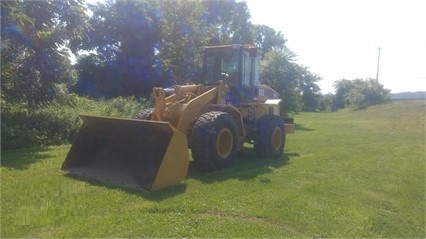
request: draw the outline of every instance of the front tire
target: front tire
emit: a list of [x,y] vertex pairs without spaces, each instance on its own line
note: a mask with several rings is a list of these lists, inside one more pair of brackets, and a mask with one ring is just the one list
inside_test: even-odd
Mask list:
[[283,153],[286,137],[284,126],[284,120],[280,117],[276,115],[264,115],[259,119],[257,123],[257,128],[254,149],[256,153],[263,157],[270,158],[280,157]]
[[208,112],[200,116],[196,122],[192,132],[191,149],[194,160],[199,169],[206,171],[221,169],[230,165],[235,158],[238,150],[238,136],[236,124],[232,116],[225,112],[217,111],[211,111],[213,112]]

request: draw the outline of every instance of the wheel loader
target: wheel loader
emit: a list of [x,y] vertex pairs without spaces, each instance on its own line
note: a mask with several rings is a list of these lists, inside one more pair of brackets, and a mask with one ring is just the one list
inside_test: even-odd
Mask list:
[[62,166],[62,170],[71,175],[122,187],[152,191],[180,184],[187,175],[190,160],[189,149],[191,150],[193,160],[199,169],[207,171],[216,170],[229,166],[244,143],[254,144],[254,151],[261,157],[279,157],[283,152],[287,129],[292,129],[292,125],[286,125],[280,114],[280,103],[279,94],[268,86],[259,84],[258,69],[258,50],[254,47],[246,45],[226,45],[218,46],[204,47],[203,71],[199,84],[185,85],[177,85],[171,88],[153,88],[153,95],[155,99],[155,108],[143,110],[132,119],[115,118],[84,115],[79,115],[83,120],[83,124]]

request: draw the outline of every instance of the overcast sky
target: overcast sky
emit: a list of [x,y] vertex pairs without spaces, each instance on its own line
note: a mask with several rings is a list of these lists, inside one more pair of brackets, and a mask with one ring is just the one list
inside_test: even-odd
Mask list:
[[308,67],[313,72],[319,75],[324,79],[319,83],[323,93],[334,92],[332,85],[334,81],[344,78],[348,79],[363,78],[376,78],[378,57],[378,47],[382,47],[380,59],[379,82],[394,93],[408,91],[426,91],[426,0],[246,0],[251,16],[252,23],[268,25],[278,31],[282,32],[287,40],[287,46],[298,54],[297,62]]

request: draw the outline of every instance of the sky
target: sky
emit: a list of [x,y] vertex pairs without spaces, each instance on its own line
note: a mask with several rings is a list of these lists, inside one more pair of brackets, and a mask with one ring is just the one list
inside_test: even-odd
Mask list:
[[305,66],[312,72],[323,78],[318,84],[324,93],[334,93],[333,82],[344,78],[349,80],[356,79],[376,78],[380,47],[379,81],[386,89],[390,89],[392,93],[422,91],[426,91],[426,0],[246,0],[251,16],[251,22],[255,24],[263,24],[282,32],[287,41],[286,45],[297,54],[296,62]]

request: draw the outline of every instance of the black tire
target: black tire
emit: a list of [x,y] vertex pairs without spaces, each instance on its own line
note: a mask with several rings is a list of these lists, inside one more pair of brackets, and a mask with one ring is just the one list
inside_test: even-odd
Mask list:
[[150,120],[152,117],[154,110],[154,108],[149,108],[142,110],[142,111],[134,116],[133,119],[148,120]]
[[254,147],[255,152],[259,154],[260,156],[268,158],[278,157],[282,155],[284,148],[285,144],[286,136],[284,125],[284,120],[280,117],[276,115],[264,115],[258,120],[257,125],[256,135]]
[[199,117],[196,122],[192,132],[191,149],[194,161],[200,170],[209,171],[221,169],[230,165],[235,158],[238,151],[238,136],[236,123],[232,116],[225,112],[217,111],[212,111],[204,114]]

